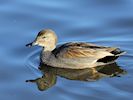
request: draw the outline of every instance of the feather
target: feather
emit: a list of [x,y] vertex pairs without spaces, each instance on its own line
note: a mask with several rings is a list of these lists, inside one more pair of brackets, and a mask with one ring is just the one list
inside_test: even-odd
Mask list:
[[95,44],[85,43],[81,43],[83,42],[78,43],[74,43],[70,42],[71,43],[67,43],[54,50],[53,53],[57,56],[55,57],[70,58],[91,58],[89,57],[95,58],[97,59],[102,58],[106,56],[114,56],[114,54],[110,53],[115,49],[117,48],[114,48],[108,47],[93,45]]

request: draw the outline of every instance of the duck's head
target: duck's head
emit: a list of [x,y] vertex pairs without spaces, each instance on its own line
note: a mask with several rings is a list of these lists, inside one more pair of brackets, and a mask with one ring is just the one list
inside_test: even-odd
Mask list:
[[57,41],[57,37],[55,33],[55,32],[50,29],[44,29],[46,30],[41,30],[38,34],[36,38],[33,42],[26,45],[27,46],[29,47],[37,45],[45,48],[45,51],[52,51],[54,48],[55,50],[55,48]]

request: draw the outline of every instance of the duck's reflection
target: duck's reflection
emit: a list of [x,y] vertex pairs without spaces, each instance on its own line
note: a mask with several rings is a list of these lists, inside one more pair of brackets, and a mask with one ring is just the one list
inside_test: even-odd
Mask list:
[[42,64],[41,63],[39,68],[40,70],[43,74],[43,76],[34,80],[27,80],[27,82],[33,82],[37,84],[39,90],[44,91],[42,90],[46,90],[56,84],[57,76],[60,76],[71,80],[88,81],[95,81],[101,78],[106,77],[111,77],[120,76],[118,75],[123,74],[127,72],[125,71],[119,67],[116,63],[113,63],[113,64],[102,66],[97,67],[93,68],[89,68],[80,70],[68,69],[67,69],[58,68],[50,67]]

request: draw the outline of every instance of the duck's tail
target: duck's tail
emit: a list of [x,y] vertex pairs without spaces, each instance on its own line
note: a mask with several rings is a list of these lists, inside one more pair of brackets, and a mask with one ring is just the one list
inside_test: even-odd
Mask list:
[[112,62],[110,63],[115,62],[116,59],[120,56],[126,53],[125,51],[121,51],[118,47],[118,49],[116,49],[110,53],[114,54],[112,55],[114,56],[107,56],[98,60],[96,61],[98,62],[108,63]]
[[115,54],[113,55],[117,57],[123,55],[127,52],[121,50],[118,48],[110,53]]

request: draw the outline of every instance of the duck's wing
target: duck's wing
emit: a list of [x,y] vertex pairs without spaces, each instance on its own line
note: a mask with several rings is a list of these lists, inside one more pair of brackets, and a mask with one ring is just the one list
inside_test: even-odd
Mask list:
[[57,48],[53,51],[53,53],[56,57],[67,58],[93,58],[99,60],[97,59],[101,59],[107,56],[114,56],[121,53],[120,49],[119,51],[118,48],[108,47],[102,46],[98,46],[94,44],[86,43],[78,42],[80,43],[69,42],[71,43],[67,43]]

